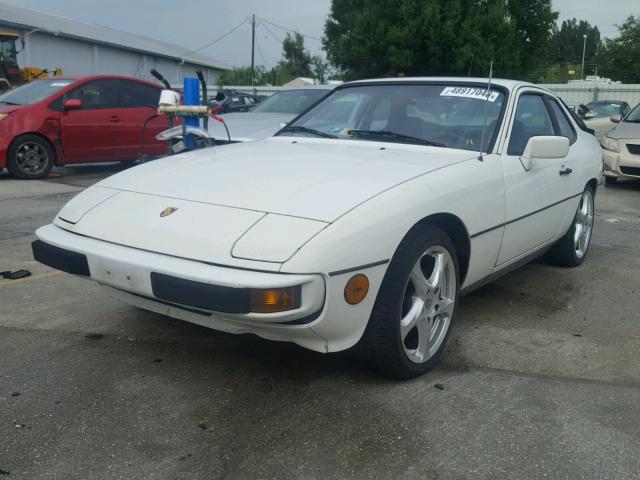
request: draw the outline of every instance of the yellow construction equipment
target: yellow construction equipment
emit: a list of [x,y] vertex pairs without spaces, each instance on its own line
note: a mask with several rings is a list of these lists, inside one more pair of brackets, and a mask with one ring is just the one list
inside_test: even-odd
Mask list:
[[20,38],[17,34],[9,32],[0,32],[0,91],[7,89],[42,78],[47,78],[51,76],[62,76],[62,69],[56,68],[52,73],[49,70],[37,67],[26,67],[20,68],[17,59],[16,41]]

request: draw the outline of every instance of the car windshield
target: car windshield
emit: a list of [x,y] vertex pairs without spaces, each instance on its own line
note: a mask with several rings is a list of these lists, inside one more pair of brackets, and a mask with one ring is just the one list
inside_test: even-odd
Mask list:
[[634,109],[625,117],[624,122],[639,123],[640,123],[640,104],[639,104],[634,107]]
[[11,105],[29,105],[40,101],[52,95],[71,84],[74,80],[54,79],[48,79],[44,80],[37,80],[0,95],[0,105],[6,104]]
[[593,113],[595,117],[609,117],[613,115],[621,113],[621,104],[614,102],[592,102],[587,105],[589,111]]
[[296,135],[428,145],[479,151],[485,126],[485,150],[492,145],[494,134],[498,128],[505,99],[504,93],[496,89],[489,91],[482,87],[451,84],[390,84],[386,85],[356,85],[337,90],[296,121],[283,129],[279,135]]
[[327,94],[329,90],[323,89],[305,89],[303,90],[297,90],[281,91],[276,93],[264,100],[253,108],[251,112],[258,113],[271,113],[298,114]]

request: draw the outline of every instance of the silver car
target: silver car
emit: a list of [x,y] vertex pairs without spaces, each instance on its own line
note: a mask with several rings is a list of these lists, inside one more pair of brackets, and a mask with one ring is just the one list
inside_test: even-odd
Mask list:
[[610,119],[616,115],[620,115],[624,117],[629,113],[630,107],[628,103],[624,101],[614,100],[601,100],[589,102],[586,106],[588,110],[584,115],[584,123],[590,128],[594,130],[594,134],[598,140],[602,140],[605,135],[615,127],[615,123]]
[[214,120],[209,122],[209,134],[214,137],[217,144],[234,143],[268,138],[274,134],[286,123],[293,119],[300,113],[327,95],[336,86],[332,85],[318,85],[309,87],[278,91],[245,113],[230,113],[221,115],[228,129],[228,134],[222,123]]
[[624,118],[619,114],[611,116],[611,120],[617,126],[602,138],[601,143],[603,148],[604,170],[605,180],[607,184],[612,184],[616,183],[618,178],[633,178],[640,179],[640,103]]

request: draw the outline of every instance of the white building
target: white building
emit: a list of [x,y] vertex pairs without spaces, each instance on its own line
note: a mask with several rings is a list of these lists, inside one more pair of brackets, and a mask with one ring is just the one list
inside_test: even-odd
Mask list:
[[184,55],[189,50],[183,47],[102,26],[6,4],[0,2],[0,32],[17,34],[21,37],[17,42],[18,62],[21,67],[31,66],[52,70],[59,66],[65,75],[81,75],[104,74],[126,75],[151,80],[150,70],[155,67],[171,84],[181,84],[184,76],[195,76],[196,70],[202,70],[208,83],[215,84],[217,76],[223,71],[229,69],[228,65],[197,53]]

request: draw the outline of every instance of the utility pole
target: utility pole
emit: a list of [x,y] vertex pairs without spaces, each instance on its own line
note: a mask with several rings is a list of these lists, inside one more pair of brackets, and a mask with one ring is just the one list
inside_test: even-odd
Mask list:
[[582,57],[581,76],[581,80],[584,80],[584,70],[585,56],[586,46],[587,34],[583,34],[583,52]]
[[255,42],[255,14],[253,14],[252,17],[252,35],[251,56],[251,86],[254,86],[254,64]]

